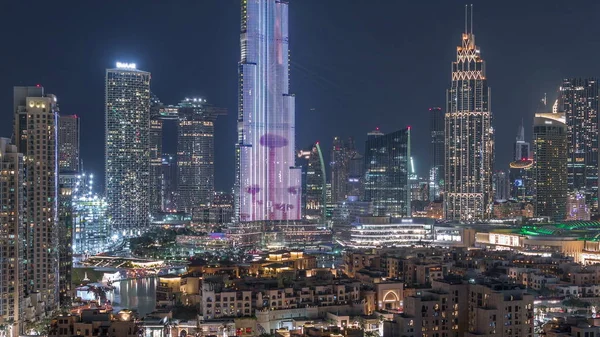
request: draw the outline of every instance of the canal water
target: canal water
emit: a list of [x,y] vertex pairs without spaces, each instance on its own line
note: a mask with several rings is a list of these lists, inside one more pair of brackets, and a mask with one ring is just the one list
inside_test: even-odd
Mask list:
[[156,287],[158,282],[158,278],[153,277],[151,278],[144,278],[123,280],[112,284],[116,288],[111,292],[107,292],[107,299],[110,300],[114,308],[115,312],[124,309],[136,310],[139,314],[140,318],[155,310],[156,302]]

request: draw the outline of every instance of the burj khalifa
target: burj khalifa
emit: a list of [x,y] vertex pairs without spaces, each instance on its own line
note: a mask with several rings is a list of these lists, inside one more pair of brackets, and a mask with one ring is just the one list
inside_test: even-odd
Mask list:
[[236,212],[239,222],[274,220],[297,220],[301,218],[301,170],[295,167],[295,100],[293,95],[289,93],[289,69],[288,2],[283,0],[241,0],[241,31],[240,38],[241,56],[239,67],[238,136],[236,147]]

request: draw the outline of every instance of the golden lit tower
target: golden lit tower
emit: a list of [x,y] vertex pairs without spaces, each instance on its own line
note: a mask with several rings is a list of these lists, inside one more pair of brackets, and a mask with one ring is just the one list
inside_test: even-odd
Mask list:
[[[480,49],[476,46],[472,26],[472,5],[465,8],[465,32],[462,36],[462,45],[457,47],[457,59],[452,65],[452,86],[447,92],[447,109],[445,115],[445,132],[446,136],[445,151],[445,217],[449,220],[469,221],[489,218],[493,201],[492,176],[494,153],[494,131],[492,127],[492,113],[490,107],[490,94],[485,73],[485,61],[481,58]],[[470,29],[468,28],[469,10],[471,10],[470,21]]]

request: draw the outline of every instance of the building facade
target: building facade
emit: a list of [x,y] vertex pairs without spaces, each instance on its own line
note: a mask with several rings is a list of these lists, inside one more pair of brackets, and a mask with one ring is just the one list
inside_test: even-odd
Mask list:
[[431,150],[430,156],[431,160],[430,175],[429,184],[430,200],[435,200],[439,199],[443,190],[444,183],[445,147],[445,132],[444,113],[441,107],[434,107],[429,109],[430,115]]
[[44,88],[40,86],[34,87],[14,87],[14,103],[15,119],[14,134],[18,152],[23,154],[24,160],[24,169],[26,173],[24,181],[26,197],[24,219],[26,226],[25,236],[26,244],[26,265],[27,271],[24,279],[27,285],[26,290],[27,294],[38,291],[47,311],[57,308],[59,299],[59,274],[58,187],[57,136],[58,114],[57,96],[44,94]]
[[452,65],[452,86],[447,92],[447,107],[445,117],[445,192],[444,196],[445,208],[445,216],[447,220],[477,220],[490,218],[493,200],[492,176],[493,172],[494,144],[494,133],[492,125],[492,114],[490,104],[490,88],[488,87],[484,61],[481,57],[480,49],[476,45],[471,22],[471,28],[470,32],[465,26],[465,31],[462,35],[462,45],[457,47],[457,59]]
[[178,104],[178,138],[177,147],[178,191],[178,210],[192,213],[193,209],[210,204],[214,197],[214,122],[218,116],[226,114],[226,110],[213,107],[206,103],[206,99],[198,98],[187,98]]
[[140,235],[149,225],[150,181],[150,73],[136,69],[135,64],[128,64],[118,63],[116,68],[106,70],[105,123],[105,189],[110,215],[114,222],[114,229],[124,236]]
[[59,117],[58,137],[59,151],[59,170],[62,172],[78,172],[80,169],[80,118],[76,115],[65,115]]
[[535,210],[536,216],[546,216],[555,221],[561,221],[565,219],[566,214],[568,186],[567,181],[567,148],[568,144],[567,131],[564,114],[560,113],[536,113],[534,120],[534,166],[536,190]]
[[238,138],[236,148],[237,171],[236,176],[236,209],[240,221],[281,220],[296,220],[301,218],[301,171],[295,168],[295,98],[289,91],[289,67],[288,2],[275,0],[242,1],[241,31],[240,36],[241,58],[239,66]]
[[0,137],[0,222],[3,226],[0,230],[0,290],[0,320],[7,322],[12,321],[15,332],[19,330],[25,307],[24,297],[26,285],[25,280],[25,256],[26,242],[24,238],[24,204],[25,198],[23,185],[24,179],[24,169],[23,155],[17,152],[17,146],[10,144],[10,139]]
[[383,134],[379,130],[369,133],[365,148],[365,201],[372,201],[374,216],[407,217],[411,216],[411,200],[409,180],[411,147],[410,138],[410,127],[387,134]]
[[585,194],[587,202],[594,214],[598,209],[598,109],[599,93],[598,80],[594,78],[586,79],[574,78],[564,80],[559,92],[559,110],[564,112],[567,127],[568,147],[567,167],[568,171],[568,187],[571,192],[581,192]]

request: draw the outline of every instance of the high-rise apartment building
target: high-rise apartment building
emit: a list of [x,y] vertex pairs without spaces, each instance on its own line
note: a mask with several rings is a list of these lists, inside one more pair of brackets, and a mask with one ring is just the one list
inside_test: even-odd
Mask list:
[[538,216],[546,216],[555,221],[561,221],[565,219],[566,213],[568,188],[567,181],[567,149],[568,145],[567,130],[564,113],[536,113],[534,120],[534,167],[536,188],[535,213]]
[[573,192],[583,192],[586,197],[586,201],[590,207],[592,212],[596,213],[598,209],[598,133],[598,125],[599,91],[598,80],[594,78],[587,79],[576,78],[572,79],[565,79],[560,88],[558,109],[564,113],[567,126],[568,145],[567,149],[568,153],[567,163],[568,173],[568,189]]
[[237,170],[236,175],[236,209],[240,221],[273,220],[296,220],[301,218],[301,171],[294,167],[295,159],[295,98],[289,91],[289,65],[288,2],[277,0],[242,1],[241,33],[240,37],[241,55],[239,70],[238,140],[236,147]]
[[490,104],[490,88],[488,87],[484,61],[481,57],[480,49],[476,46],[473,31],[471,18],[471,30],[465,24],[465,31],[462,35],[462,44],[457,47],[457,59],[452,65],[452,86],[447,92],[447,107],[445,117],[445,191],[444,195],[445,211],[446,220],[473,220],[486,219],[490,217],[493,200],[493,192],[492,181],[494,150],[494,133],[492,125],[492,114]]
[[178,104],[178,132],[177,153],[178,185],[178,198],[177,203],[178,209],[190,213],[195,208],[209,205],[214,199],[214,123],[218,116],[226,114],[226,109],[214,107],[206,103],[206,99],[198,98],[187,98]]
[[410,127],[387,134],[383,134],[379,129],[369,133],[365,147],[365,200],[373,203],[374,216],[411,217],[411,200],[409,180],[410,150]]
[[15,117],[14,134],[17,151],[23,154],[25,175],[24,181],[26,198],[24,212],[26,248],[26,274],[24,279],[27,284],[26,292],[39,292],[46,306],[46,310],[52,310],[58,307],[59,295],[59,263],[58,248],[59,244],[58,219],[58,175],[57,146],[58,108],[56,96],[49,94],[45,96],[43,87],[14,87],[14,105]]
[[113,221],[115,230],[121,235],[126,236],[137,235],[146,229],[149,223],[150,161],[150,73],[136,69],[135,64],[128,64],[118,63],[116,68],[106,70],[105,110],[105,189],[110,215]]
[[345,200],[349,194],[351,186],[350,175],[350,161],[358,154],[355,148],[354,141],[351,137],[345,141],[339,137],[334,137],[331,155],[331,175],[332,197],[331,202],[336,203]]
[[317,141],[309,150],[299,151],[298,156],[303,162],[301,163],[303,176],[302,183],[303,196],[302,194],[303,216],[305,219],[314,221],[321,224],[326,218],[325,212],[326,204],[326,183],[325,166],[320,146]]
[[431,164],[429,182],[429,190],[430,194],[429,199],[433,201],[439,199],[443,190],[444,182],[445,144],[445,130],[444,113],[441,107],[434,107],[429,109],[430,115],[431,150],[430,156],[431,158]]
[[0,223],[2,227],[0,231],[0,290],[0,321],[14,323],[8,328],[18,332],[22,321],[25,308],[24,297],[26,285],[25,272],[25,247],[24,204],[25,198],[23,184],[24,180],[23,155],[17,152],[17,146],[10,144],[10,139],[0,137]]
[[60,172],[78,172],[80,168],[80,119],[77,115],[64,115],[59,117],[58,137],[59,157],[59,168]]

